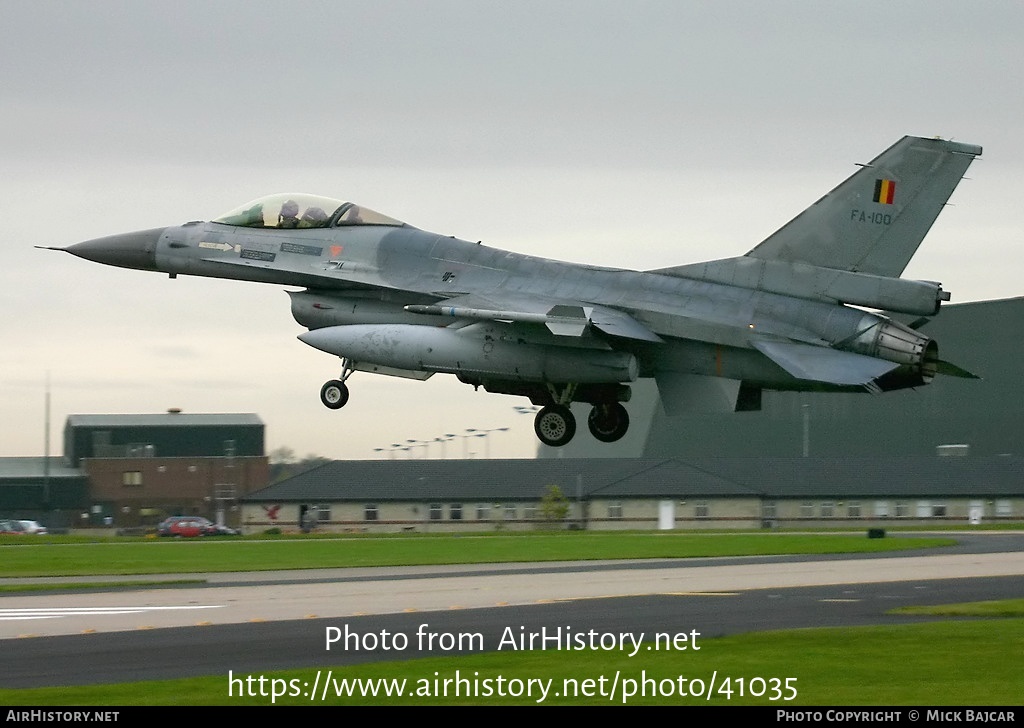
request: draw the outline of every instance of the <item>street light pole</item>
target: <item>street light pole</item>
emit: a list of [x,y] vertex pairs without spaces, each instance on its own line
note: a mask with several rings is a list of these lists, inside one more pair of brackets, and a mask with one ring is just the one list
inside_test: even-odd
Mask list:
[[490,459],[488,435],[493,432],[506,432],[511,428],[505,427],[500,428],[482,429],[467,429],[467,432],[476,433],[476,436],[483,437],[485,442],[485,458]]
[[451,434],[447,434],[442,437],[435,437],[434,442],[440,443],[441,455],[441,459],[446,459],[446,443],[455,437]]

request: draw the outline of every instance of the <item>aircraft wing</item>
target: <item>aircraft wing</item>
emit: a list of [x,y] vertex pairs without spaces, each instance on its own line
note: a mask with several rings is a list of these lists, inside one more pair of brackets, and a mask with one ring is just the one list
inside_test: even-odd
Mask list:
[[406,311],[423,314],[450,316],[455,318],[543,324],[555,335],[578,337],[583,335],[589,326],[611,336],[659,343],[663,341],[659,336],[627,314],[612,308],[579,302],[534,297],[508,298],[497,300],[474,294],[468,294],[446,300],[438,304],[405,306]]

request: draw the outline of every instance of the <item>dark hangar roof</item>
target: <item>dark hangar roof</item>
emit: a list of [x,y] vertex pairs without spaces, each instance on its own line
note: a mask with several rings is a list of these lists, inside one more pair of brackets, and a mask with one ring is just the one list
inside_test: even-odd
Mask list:
[[167,412],[155,414],[76,414],[67,416],[66,424],[70,427],[125,427],[184,426],[189,427],[212,426],[264,426],[263,422],[258,415],[249,413],[232,414]]

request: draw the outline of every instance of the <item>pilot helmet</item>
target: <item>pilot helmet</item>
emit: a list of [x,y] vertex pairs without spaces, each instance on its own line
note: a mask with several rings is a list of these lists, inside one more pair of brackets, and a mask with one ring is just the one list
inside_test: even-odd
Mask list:
[[299,207],[297,203],[293,200],[288,200],[282,204],[281,213],[280,213],[282,217],[296,217],[298,213]]

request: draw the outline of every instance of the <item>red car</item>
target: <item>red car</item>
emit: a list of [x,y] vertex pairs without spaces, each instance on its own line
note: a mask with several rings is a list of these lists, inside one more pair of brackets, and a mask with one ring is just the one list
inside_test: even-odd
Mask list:
[[197,537],[205,535],[214,524],[205,517],[174,516],[166,519],[157,526],[158,536],[191,537]]
[[193,516],[175,516],[166,519],[158,525],[157,532],[159,536],[189,537],[195,537],[219,535],[238,535],[236,530],[220,526],[203,517]]

